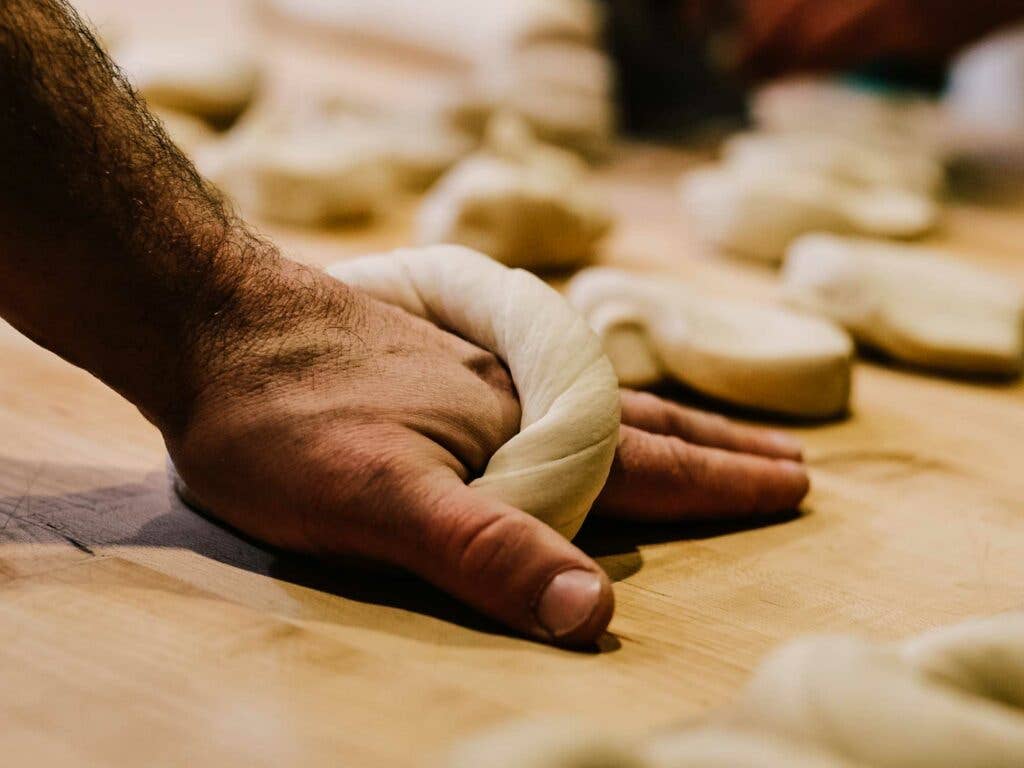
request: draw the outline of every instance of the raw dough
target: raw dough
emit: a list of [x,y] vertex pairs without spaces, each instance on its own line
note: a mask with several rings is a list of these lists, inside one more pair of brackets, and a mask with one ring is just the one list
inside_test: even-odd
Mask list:
[[698,235],[711,245],[745,256],[775,263],[781,260],[788,245],[799,235],[813,231],[869,234],[884,237],[914,237],[925,233],[935,225],[938,215],[936,204],[928,198],[897,189],[867,188],[846,184],[826,176],[783,167],[763,168],[725,165],[716,168],[699,170],[686,174],[679,185],[683,207]]
[[134,37],[119,45],[113,52],[115,60],[149,104],[191,114],[217,124],[229,124],[247,108],[255,96],[261,80],[260,66],[255,57],[242,49],[227,46],[221,41],[197,39],[153,39]]
[[816,234],[801,238],[791,246],[783,272],[784,294],[792,305],[826,316],[846,327],[856,339],[905,362],[955,372],[986,374],[1012,374],[1020,371],[1024,354],[1024,291],[1002,276],[988,273],[942,252],[869,240]]
[[524,48],[539,40],[585,41],[597,44],[600,24],[599,8],[588,0],[435,0],[413,10],[408,0],[263,0],[264,5],[280,15],[366,39],[388,42],[460,63],[474,63],[497,49]]
[[772,171],[777,168],[791,169],[829,176],[842,183],[873,188],[895,188],[922,195],[935,196],[944,183],[944,167],[928,153],[898,151],[864,140],[830,134],[805,131],[786,132],[753,132],[737,135],[725,143],[722,159],[729,165],[747,167],[756,171]]
[[196,157],[197,165],[206,176],[233,198],[244,211],[270,220],[299,225],[315,226],[373,217],[395,198],[395,183],[385,137],[368,129],[361,119],[304,122],[276,114],[259,114],[244,121],[219,142],[203,147]]
[[477,96],[478,103],[491,104],[493,109],[512,112],[525,119],[541,140],[569,148],[591,158],[600,158],[606,154],[615,128],[615,110],[613,100],[613,67],[607,55],[594,46],[561,40],[544,40],[525,48],[497,49],[479,62],[470,88]]
[[757,91],[751,99],[750,111],[756,125],[764,130],[841,135],[915,153],[928,152],[940,159],[943,151],[942,110],[937,102],[918,96],[889,94],[857,89],[828,78],[792,77],[773,82]]
[[1024,129],[1024,27],[1016,26],[990,35],[961,52],[951,64],[949,85],[946,96],[946,103],[955,118],[981,130],[998,134],[1020,134]]
[[[1000,697],[991,683],[1003,674],[1018,685],[1024,678],[1024,622],[1020,615],[1010,615],[932,635],[927,641],[933,649],[922,666],[913,640],[905,650],[897,646],[880,646],[850,637],[823,637],[800,640],[773,654],[755,675],[730,718],[749,727],[766,730],[798,743],[814,745],[856,763],[877,768],[1018,768],[1024,764],[1024,698],[1019,688],[1011,701]],[[994,647],[1003,652],[983,659],[979,653]],[[963,655],[981,663],[962,664]]]
[[339,263],[327,270],[332,275],[378,299],[428,319],[497,355],[507,364],[522,405],[521,431],[492,456],[484,474],[470,486],[534,515],[570,539],[575,535],[607,478],[617,445],[619,422],[618,382],[597,338],[557,292],[532,275],[504,267],[478,253],[454,245],[411,249]]
[[662,276],[644,276],[609,268],[590,268],[579,273],[568,285],[567,297],[597,332],[623,386],[644,387],[671,377],[701,392],[735,404],[771,412],[806,417],[829,417],[845,411],[849,399],[853,345],[847,334],[829,322],[783,310],[746,302],[701,296],[685,283]]
[[881,645],[846,636],[807,637],[785,646],[765,660],[735,704],[711,716],[709,722],[663,732],[643,744],[568,720],[513,726],[503,733],[494,732],[457,752],[450,768],[478,765],[499,768],[575,768],[597,766],[601,768],[1018,768],[1024,764],[1024,613],[1011,613],[938,630],[898,644]]
[[588,184],[586,165],[570,153],[536,142],[522,123],[505,115],[492,122],[486,149],[464,160],[443,177],[424,200],[417,219],[417,239],[420,244],[455,243],[472,247],[507,265],[542,270],[569,268],[591,260],[597,244],[611,228],[611,218],[600,198]]

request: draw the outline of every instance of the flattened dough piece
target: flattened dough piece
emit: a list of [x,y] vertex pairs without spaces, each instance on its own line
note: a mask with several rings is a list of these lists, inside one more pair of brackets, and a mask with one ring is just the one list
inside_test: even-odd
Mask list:
[[789,250],[783,273],[784,296],[794,306],[828,317],[846,327],[858,341],[912,364],[953,372],[1008,375],[1020,372],[1024,355],[1024,292],[1005,278],[987,272],[939,251],[862,239],[816,234],[800,238]]
[[599,195],[588,185],[587,167],[570,153],[535,142],[520,123],[497,121],[490,130],[487,149],[464,160],[441,179],[424,200],[417,219],[417,239],[420,244],[455,243],[474,248],[507,265],[536,270],[564,269],[591,261],[597,244],[611,228],[611,218]]
[[272,115],[259,115],[240,124],[221,141],[202,148],[196,159],[200,170],[231,197],[247,212],[267,219],[297,225],[314,226],[372,217],[394,198],[394,180],[386,142],[382,136],[367,129],[364,121],[314,121],[304,124]]
[[423,317],[495,354],[507,364],[520,399],[522,411],[520,431],[491,457],[483,475],[472,482],[471,487],[533,515],[570,539],[576,534],[607,478],[618,442],[619,420],[618,382],[597,338],[582,319],[556,291],[526,271],[509,269],[478,253],[454,245],[411,249],[339,263],[327,270],[332,275],[382,301]]
[[[790,740],[826,749],[841,757],[875,768],[1011,768],[1024,764],[1024,711],[939,680],[906,662],[899,648],[875,645],[852,637],[803,638],[777,651],[758,670],[729,719],[745,726],[769,731]],[[1024,638],[1015,632],[1013,642],[1018,653],[1024,654]]]
[[644,276],[609,268],[589,268],[576,275],[567,287],[567,297],[596,331],[623,385],[640,388],[670,378],[724,401],[769,412],[806,417],[831,417],[845,411],[849,400],[853,346],[848,336],[838,327],[809,316],[750,303],[698,295],[688,284],[662,276]]
[[933,227],[938,217],[937,205],[928,198],[893,188],[866,188],[843,183],[823,175],[782,168],[754,168],[725,165],[715,168],[698,170],[685,175],[679,186],[684,211],[699,237],[713,246],[744,256],[774,263],[781,261],[789,244],[800,235],[815,231],[868,234],[881,237],[905,238],[922,235]]
[[239,116],[253,100],[260,84],[261,70],[257,59],[244,49],[225,46],[223,41],[134,37],[115,48],[114,57],[133,85],[151,105],[187,113],[217,124],[229,123]]
[[828,176],[842,183],[873,188],[894,188],[921,195],[935,196],[943,185],[945,173],[942,164],[928,153],[894,149],[867,140],[807,131],[786,132],[750,132],[737,135],[726,142],[723,151],[723,160],[729,165],[770,172],[777,168],[785,168]]
[[878,93],[852,87],[833,79],[818,77],[800,76],[773,81],[760,89],[752,96],[750,108],[755,123],[759,128],[771,131],[813,133],[837,135],[879,143],[897,150],[904,149],[915,152],[928,151],[941,157],[943,141],[941,134],[941,107],[935,102],[922,97]]

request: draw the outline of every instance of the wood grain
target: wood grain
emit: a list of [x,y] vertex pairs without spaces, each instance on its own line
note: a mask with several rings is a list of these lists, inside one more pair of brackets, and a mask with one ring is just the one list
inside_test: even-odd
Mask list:
[[[0,675],[0,750],[5,764],[43,766],[387,766],[424,764],[459,737],[509,716],[572,714],[637,733],[697,715],[728,699],[763,654],[780,641],[808,631],[853,631],[881,639],[1020,606],[1024,597],[1024,449],[1024,384],[951,381],[874,362],[858,365],[853,415],[840,423],[790,428],[807,442],[815,489],[798,517],[746,527],[588,525],[580,540],[616,580],[617,614],[599,652],[570,654],[506,635],[420,583],[284,557],[243,541],[180,505],[167,490],[160,436],[127,404],[94,380],[3,327],[0,332]],[[675,272],[710,290],[771,299],[774,289],[770,272],[707,255],[689,237],[674,200],[674,177],[693,160],[679,151],[625,146],[601,177],[623,222],[603,257],[610,263]],[[1024,221],[1020,204],[980,205],[962,201],[954,204],[937,239],[1024,283]],[[267,228],[296,258],[317,263],[406,243],[411,208],[405,205],[371,229],[321,234]],[[111,14],[147,4],[95,0],[84,5]]]

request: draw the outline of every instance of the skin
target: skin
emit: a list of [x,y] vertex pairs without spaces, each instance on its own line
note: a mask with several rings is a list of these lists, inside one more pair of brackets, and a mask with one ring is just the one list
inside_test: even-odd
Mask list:
[[[63,0],[0,0],[0,89],[6,101],[0,119],[0,315],[37,342],[95,375],[129,400],[161,431],[174,462],[200,504],[233,527],[280,548],[326,556],[352,555],[400,565],[516,631],[562,645],[590,644],[605,630],[614,609],[609,579],[592,559],[531,516],[468,490],[465,481],[482,472],[490,455],[518,430],[519,404],[507,370],[496,357],[420,319],[379,303],[321,273],[287,260],[243,223],[183,158]],[[774,514],[797,506],[809,488],[798,445],[785,435],[740,426],[645,395],[624,391],[622,441],[609,482],[594,511],[629,519],[677,521]]]

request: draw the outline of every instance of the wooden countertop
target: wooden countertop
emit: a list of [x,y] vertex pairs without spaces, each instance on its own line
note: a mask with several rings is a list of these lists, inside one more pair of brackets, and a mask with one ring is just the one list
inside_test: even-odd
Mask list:
[[[0,753],[11,766],[396,766],[428,763],[455,739],[492,723],[520,715],[574,715],[635,733],[692,717],[729,698],[767,649],[797,634],[830,630],[886,638],[1022,605],[1024,587],[1024,385],[952,381],[877,363],[858,364],[852,416],[838,423],[791,428],[805,440],[815,488],[797,518],[757,527],[588,525],[580,541],[614,578],[619,610],[598,653],[570,653],[508,636],[418,582],[338,570],[261,550],[185,509],[167,490],[160,437],[131,407],[96,381],[2,326],[0,330],[0,718]],[[604,257],[611,263],[674,271],[711,290],[771,298],[773,276],[766,270],[711,257],[692,242],[675,204],[672,183],[690,159],[679,151],[624,147],[602,178],[623,220]],[[1024,206],[954,203],[936,240],[968,253],[1024,285]],[[325,234],[267,229],[297,258],[316,263],[405,243],[410,210],[405,206],[372,229]]]

